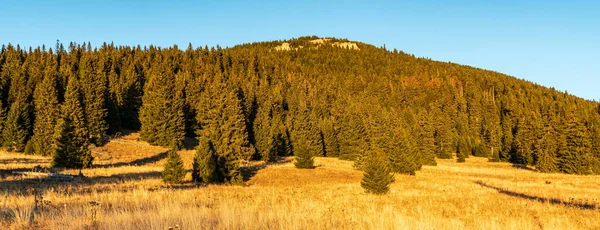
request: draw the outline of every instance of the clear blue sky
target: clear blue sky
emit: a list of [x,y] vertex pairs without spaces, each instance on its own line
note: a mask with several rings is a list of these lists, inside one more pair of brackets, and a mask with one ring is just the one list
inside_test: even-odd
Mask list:
[[396,48],[417,56],[469,65],[501,72],[571,93],[589,99],[600,99],[600,1],[529,1],[497,0],[466,1],[251,1],[82,1],[30,1],[26,0],[14,1],[0,0],[0,43],[20,44],[26,46],[36,46],[44,44],[52,48],[57,38],[65,43],[90,41],[94,45],[100,45],[104,41],[127,45],[158,45],[163,47],[177,44],[183,48],[190,42],[195,46],[213,45],[230,46],[245,42],[284,39],[306,35],[331,36],[361,41],[379,46],[385,44],[388,49]]

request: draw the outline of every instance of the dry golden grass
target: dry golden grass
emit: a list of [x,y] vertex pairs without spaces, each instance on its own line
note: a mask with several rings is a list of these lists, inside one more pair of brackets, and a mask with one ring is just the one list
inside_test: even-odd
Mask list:
[[[191,184],[168,186],[161,183],[160,174],[164,160],[160,155],[165,149],[136,141],[136,134],[132,134],[118,141],[114,141],[96,150],[112,156],[104,158],[97,154],[101,167],[82,171],[88,177],[68,182],[39,181],[10,174],[11,170],[32,168],[36,165],[48,166],[49,162],[47,158],[0,152],[0,229],[90,229],[96,227],[100,229],[165,229],[178,226],[182,229],[600,229],[600,177],[537,173],[529,170],[515,168],[505,163],[489,163],[480,158],[467,158],[467,163],[459,164],[452,160],[438,160],[439,166],[426,166],[414,176],[397,175],[389,194],[382,196],[365,194],[360,186],[361,172],[353,169],[351,162],[328,158],[316,158],[317,169],[308,170],[296,169],[291,162],[267,165],[253,161],[254,166],[261,169],[242,186],[211,185],[204,187]],[[43,188],[43,199],[48,201],[30,222],[35,199],[33,193],[38,188]],[[189,169],[194,151],[189,150],[180,152]],[[95,224],[91,215],[95,212],[97,216]],[[92,206],[89,202],[97,202],[100,206]],[[78,173],[72,170],[65,173]]]

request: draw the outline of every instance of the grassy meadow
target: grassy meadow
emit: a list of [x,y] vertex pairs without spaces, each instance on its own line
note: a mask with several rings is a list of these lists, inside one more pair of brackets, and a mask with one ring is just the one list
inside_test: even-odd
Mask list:
[[[10,153],[0,151],[0,229],[282,229],[600,229],[600,176],[584,176],[557,174],[543,174],[507,163],[489,163],[483,158],[468,158],[466,163],[458,163],[454,160],[438,160],[438,166],[426,166],[414,176],[397,175],[389,193],[382,196],[366,194],[359,184],[363,173],[352,168],[352,162],[329,158],[316,158],[317,169],[295,169],[291,158],[282,159],[279,163],[250,162],[245,168],[247,179],[244,186],[211,185],[205,186],[191,183],[169,186],[161,181],[160,172],[166,160],[165,148],[151,146],[138,140],[137,134],[133,133],[94,149],[96,167],[82,171],[84,177],[68,181],[54,180],[12,174],[13,171],[31,171],[37,166],[48,167],[50,158]],[[192,168],[193,150],[184,150],[180,152],[188,170]],[[67,170],[60,172],[77,175],[79,171]],[[187,181],[192,179],[188,172]]]

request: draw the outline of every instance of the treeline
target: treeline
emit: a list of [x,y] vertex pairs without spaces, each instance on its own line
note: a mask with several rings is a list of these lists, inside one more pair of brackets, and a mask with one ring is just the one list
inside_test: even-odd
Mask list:
[[152,144],[180,148],[185,136],[198,139],[194,178],[198,180],[233,183],[242,179],[238,168],[243,162],[254,159],[273,160],[280,156],[326,156],[352,160],[360,168],[368,155],[386,156],[394,172],[413,174],[424,165],[435,165],[435,158],[465,158],[472,155],[519,164],[534,165],[540,172],[559,172],[581,174],[600,174],[600,108],[597,103],[501,74],[461,65],[433,61],[357,42],[359,50],[345,49],[327,44],[349,41],[333,39],[324,43],[312,42],[317,37],[305,37],[287,41],[293,49],[289,51],[274,51],[282,41],[264,42],[240,45],[232,48],[210,47],[181,49],[176,46],[167,48],[116,46],[108,43],[93,49],[90,44],[71,44],[66,48],[59,44],[51,50],[44,47],[25,50],[18,46],[3,46],[0,55],[0,121],[1,143],[3,147],[32,154],[53,155],[55,166],[88,167],[93,160],[87,146],[91,143],[101,146],[105,135],[122,129],[139,130],[142,139]]

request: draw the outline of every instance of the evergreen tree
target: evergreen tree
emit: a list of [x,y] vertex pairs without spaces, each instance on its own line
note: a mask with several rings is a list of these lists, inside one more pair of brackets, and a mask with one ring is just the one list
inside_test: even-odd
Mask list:
[[[394,118],[398,117],[396,114],[385,111],[376,111],[370,116],[369,121],[371,141],[371,148],[384,152],[388,156],[390,164],[389,167],[395,172],[414,175],[416,171],[420,169],[423,161],[416,145],[416,142],[406,129]],[[364,165],[363,162],[357,161],[358,164]]]
[[323,136],[323,140],[325,148],[325,155],[328,157],[340,157],[339,129],[336,125],[336,122],[334,117],[323,119],[321,124],[321,128]]
[[590,151],[591,149],[591,144],[589,136],[589,132],[582,122],[576,117],[572,115],[568,115],[566,122],[566,150],[559,153],[559,167],[561,172],[572,174],[591,174],[594,161]]
[[298,109],[295,114],[296,118],[293,125],[294,128],[292,141],[293,143],[293,152],[296,157],[296,167],[301,168],[314,168],[314,156],[322,156],[322,145],[320,132],[315,128],[310,116],[310,112],[306,109]]
[[294,142],[294,150],[295,160],[296,160],[294,164],[297,168],[314,168],[314,154],[310,152],[306,139],[298,139],[298,140]]
[[439,158],[444,159],[448,159],[452,158],[453,145],[454,141],[453,134],[452,121],[450,117],[442,111],[443,106],[440,107],[434,107],[432,112],[436,118],[435,128],[434,135],[434,142],[436,147],[435,151],[435,155]]
[[402,128],[398,128],[398,129],[395,133],[396,138],[390,137],[389,140],[392,144],[390,147],[389,152],[391,166],[394,171],[400,173],[414,175],[416,171],[421,169],[423,160],[419,156],[417,147],[414,139],[408,132],[408,131]]
[[213,183],[223,182],[223,175],[221,174],[219,162],[219,157],[216,153],[212,144],[210,140],[202,139],[197,147],[196,154],[194,158],[192,175],[192,179],[196,182]]
[[554,130],[548,130],[547,128],[541,136],[535,148],[536,154],[536,158],[535,162],[536,170],[546,173],[557,172],[558,170],[558,158],[555,156],[558,151],[557,147],[558,145],[553,135]]
[[[168,151],[167,156],[167,162],[162,173],[162,178],[164,182],[173,184],[177,184],[182,183],[184,178],[186,174],[186,171],[183,166],[183,162],[180,156],[177,151],[177,143],[173,143],[174,146]],[[178,141],[173,141],[176,142]]]
[[58,99],[57,81],[57,77],[54,71],[55,66],[49,65],[45,72],[45,77],[41,84],[37,88],[34,93],[35,116],[34,127],[34,134],[31,141],[33,150],[36,154],[47,156],[52,154],[52,149],[54,130],[58,121],[56,120],[60,118],[60,107]]
[[[3,130],[5,122],[5,109],[4,109],[2,100],[0,100],[0,134],[3,133]],[[1,141],[3,141],[1,137],[0,140]],[[0,146],[2,146],[2,143],[0,143]]]
[[85,124],[84,117],[78,83],[75,78],[69,78],[67,89],[65,96],[65,101],[61,107],[61,116],[57,123],[54,134],[54,144],[52,145],[53,155],[52,167],[79,168],[86,168],[92,165],[93,158],[89,149],[88,150],[89,141]]
[[349,160],[355,160],[362,156],[366,150],[368,150],[369,146],[368,142],[369,142],[367,133],[366,126],[363,119],[360,114],[353,112],[348,111],[348,113],[341,117],[341,124],[339,137],[340,143],[340,159]]
[[101,145],[102,143],[102,138],[105,136],[108,129],[107,118],[108,113],[106,104],[107,94],[107,80],[103,63],[98,63],[98,60],[90,54],[86,54],[81,59],[79,65],[79,73],[80,85],[82,97],[82,101],[88,134],[94,144]]
[[450,135],[450,131],[449,131],[447,126],[443,125],[444,126],[438,126],[434,134],[434,135],[436,150],[435,152],[437,157],[441,159],[448,159],[452,158],[452,154],[450,149],[452,149],[452,144]]
[[180,146],[183,141],[185,133],[185,120],[183,108],[184,104],[181,85],[176,85],[176,80],[172,71],[165,62],[160,66],[153,67],[147,83],[144,88],[143,104],[140,110],[140,118],[141,126],[140,135],[141,139],[155,145],[166,146],[170,145],[174,139]]
[[513,142],[514,138],[513,133],[513,124],[512,119],[508,116],[510,115],[503,115],[501,123],[502,131],[501,144],[501,148],[498,161],[509,161],[510,159],[510,154],[513,150]]
[[534,163],[534,144],[538,138],[538,131],[540,126],[538,116],[536,112],[531,112],[528,116],[523,118],[519,120],[517,127],[517,133],[516,131],[514,142],[513,141],[515,152],[511,161],[515,163],[531,165]]
[[590,125],[591,125],[590,130],[591,140],[592,138],[592,143],[591,152],[594,157],[594,159],[592,163],[592,169],[594,174],[599,174],[600,172],[600,119],[596,116],[594,116],[594,118]]
[[457,161],[458,163],[462,163],[466,162],[466,158],[467,158],[470,152],[469,144],[465,137],[461,137],[458,142],[457,145],[456,151],[457,157]]
[[200,127],[197,134],[199,138],[206,138],[212,142],[216,152],[224,162],[224,169],[225,181],[231,184],[239,184],[243,182],[239,169],[242,162],[247,161],[254,155],[254,148],[249,141],[249,137],[246,128],[245,118],[241,103],[239,90],[226,85],[220,73],[201,98],[198,107],[197,120]]
[[270,106],[266,108],[259,108],[257,113],[257,117],[254,121],[254,129],[253,127],[255,141],[256,143],[256,148],[261,156],[261,159],[265,161],[274,161],[276,154],[272,154],[276,151],[276,146],[274,141],[273,132],[274,127],[271,126]]
[[13,102],[7,115],[2,132],[2,136],[3,146],[11,148],[18,152],[22,152],[25,148],[29,135],[30,123],[29,112],[29,105],[22,100],[18,100]]
[[434,166],[438,164],[435,161],[435,150],[436,150],[434,134],[435,134],[435,130],[426,111],[420,111],[418,115],[417,139],[419,143],[419,150],[423,160],[422,165],[432,165]]
[[501,133],[500,120],[499,115],[493,102],[488,102],[486,106],[486,116],[483,118],[481,131],[481,135],[483,138],[487,152],[486,157],[499,158],[498,154],[501,150]]
[[389,185],[394,181],[394,177],[392,171],[389,166],[388,159],[385,153],[377,150],[370,150],[365,160],[363,179],[362,180],[361,185],[368,193],[379,194],[386,194],[389,190]]

